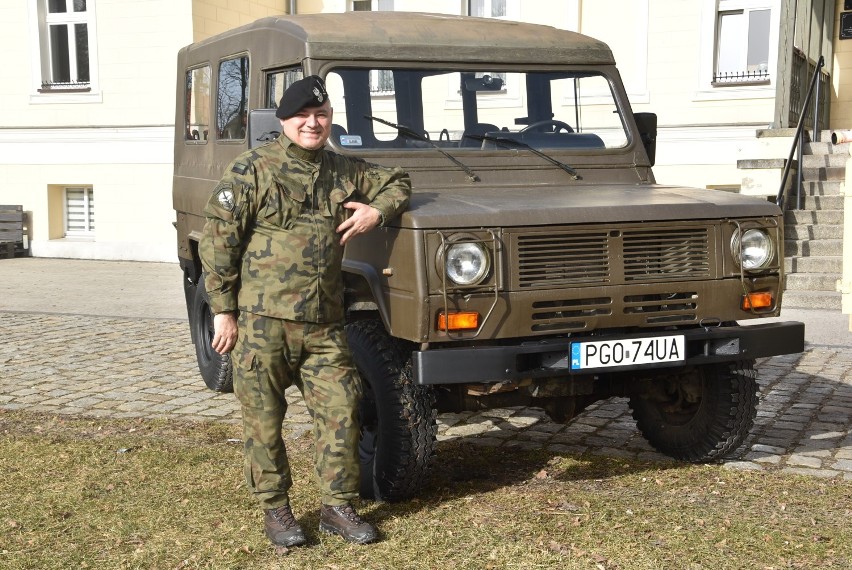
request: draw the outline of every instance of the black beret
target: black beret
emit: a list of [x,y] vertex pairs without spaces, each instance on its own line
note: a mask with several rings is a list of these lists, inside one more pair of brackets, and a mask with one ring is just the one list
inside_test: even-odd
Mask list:
[[328,98],[328,95],[323,81],[318,75],[311,75],[293,83],[285,91],[280,101],[276,114],[279,119],[286,119],[293,116],[305,107],[321,107]]

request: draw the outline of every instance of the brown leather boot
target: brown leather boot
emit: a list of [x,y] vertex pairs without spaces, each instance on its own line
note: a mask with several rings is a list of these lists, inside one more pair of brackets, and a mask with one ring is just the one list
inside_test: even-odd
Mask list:
[[265,532],[272,543],[279,546],[290,547],[304,545],[306,540],[302,529],[296,520],[289,505],[276,508],[265,510],[265,521],[264,519]]
[[330,534],[337,534],[349,542],[357,544],[365,544],[373,542],[378,539],[378,532],[376,527],[360,518],[351,504],[339,506],[332,506],[323,504],[320,511],[320,520],[319,527],[320,531]]

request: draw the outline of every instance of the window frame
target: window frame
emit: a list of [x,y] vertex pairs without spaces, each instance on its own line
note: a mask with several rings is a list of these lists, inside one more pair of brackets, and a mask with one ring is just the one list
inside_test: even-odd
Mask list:
[[[222,143],[243,143],[247,137],[249,104],[251,76],[251,58],[249,52],[242,52],[224,57],[220,59],[217,66],[216,81],[216,93],[214,103],[214,113],[211,118],[211,122],[215,122],[215,141]],[[220,124],[222,108],[222,82],[223,64],[240,60],[245,60],[245,77],[243,78],[245,82],[241,87],[244,91],[244,96],[241,102],[244,106],[244,122],[242,126],[242,136],[223,136],[223,130],[220,130]]]
[[[185,102],[183,122],[184,120],[184,143],[193,145],[206,144],[210,139],[213,118],[212,111],[212,88],[213,68],[209,61],[195,66],[187,68],[184,73],[184,98]],[[196,93],[187,79],[195,77],[195,72],[202,72],[207,71],[207,79],[208,89],[206,106],[207,120],[207,136],[195,138],[187,135],[192,134],[190,118],[192,114],[191,109],[198,106],[192,104],[194,100],[192,96]]]
[[[779,0],[702,0],[701,11],[700,54],[699,63],[696,67],[694,101],[707,101],[737,99],[759,99],[774,98],[777,78],[779,29],[781,25],[780,18],[781,7]],[[717,29],[719,18],[719,13],[736,9],[739,5],[753,9],[764,8],[770,10],[768,79],[755,82],[736,82],[714,83],[713,78],[716,71],[717,43]]]
[[[68,6],[71,10],[61,14],[48,14],[48,0],[28,0],[29,20],[30,24],[31,84],[30,103],[75,103],[102,102],[102,95],[100,91],[97,40],[96,0],[86,0],[86,12],[73,12],[73,0],[66,0]],[[89,63],[89,81],[78,86],[58,86],[50,82],[52,70],[50,39],[50,26],[63,24],[72,29],[78,24],[85,24],[87,28],[87,38]],[[76,66],[75,49],[73,34],[69,34],[69,62],[72,67]]]
[[[347,11],[353,12],[358,11],[395,11],[394,0],[348,0],[347,5]],[[368,3],[370,4],[369,9],[364,6]],[[356,9],[356,5],[363,7],[360,9]]]
[[[713,72],[713,86],[720,86],[754,84],[764,84],[770,82],[769,57],[770,47],[772,8],[763,3],[754,1],[720,0],[716,13]],[[767,23],[766,49],[767,53],[767,69],[753,72],[748,70],[748,55],[752,47],[750,42],[752,30],[751,25],[751,18],[753,14],[758,12],[769,12],[769,19]],[[744,42],[741,33],[735,46],[723,45],[723,19],[727,16],[737,16],[743,17],[744,23]],[[743,68],[732,72],[720,70],[723,53],[735,53],[744,59]],[[730,80],[722,79],[723,75],[727,78],[734,77]]]
[[[64,237],[71,238],[95,238],[94,198],[93,195],[94,191],[93,186],[65,186],[63,189],[63,223]],[[68,191],[83,191],[83,203],[85,223],[86,229],[80,231],[69,229],[69,204]]]

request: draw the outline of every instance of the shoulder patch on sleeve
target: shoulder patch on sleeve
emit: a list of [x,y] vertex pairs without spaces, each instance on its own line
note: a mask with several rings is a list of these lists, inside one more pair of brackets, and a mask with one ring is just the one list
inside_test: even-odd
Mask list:
[[226,210],[233,212],[235,204],[234,199],[234,195],[230,184],[220,184],[217,189],[216,198],[220,206]]
[[235,162],[230,171],[238,174],[243,175],[245,174],[249,167],[248,163]]

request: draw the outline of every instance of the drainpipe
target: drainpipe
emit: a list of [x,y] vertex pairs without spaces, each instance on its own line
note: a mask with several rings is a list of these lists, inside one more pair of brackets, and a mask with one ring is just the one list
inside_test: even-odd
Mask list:
[[297,0],[289,0],[288,14],[293,15],[297,13]]

